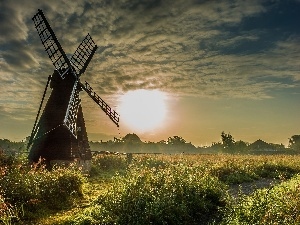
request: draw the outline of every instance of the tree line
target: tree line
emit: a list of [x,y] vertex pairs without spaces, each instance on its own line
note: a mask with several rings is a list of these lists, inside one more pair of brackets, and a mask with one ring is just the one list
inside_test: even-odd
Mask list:
[[237,141],[234,138],[230,133],[225,133],[224,130],[221,134],[220,141],[218,142],[214,142],[209,146],[197,147],[190,142],[187,142],[183,137],[179,136],[174,136],[170,137],[166,140],[162,140],[158,142],[144,142],[135,134],[128,134],[122,138],[115,138],[112,140],[105,142],[90,142],[91,149],[94,151],[106,151],[119,152],[148,153],[146,152],[155,153],[261,153],[266,152],[273,153],[300,153],[300,135],[293,135],[289,140],[289,144],[286,148],[283,144],[278,144],[268,143],[260,139],[252,143],[248,143],[241,140]]
[[[205,146],[197,147],[190,142],[187,142],[182,136],[173,136],[166,139],[168,140],[162,140],[158,142],[144,142],[135,134],[128,134],[121,138],[115,138],[106,142],[100,141],[93,141],[89,142],[91,150],[95,152],[107,151],[111,152],[154,153],[260,153],[264,152],[285,153],[300,153],[300,135],[292,135],[289,139],[288,146],[286,147],[282,144],[278,144],[268,143],[260,139],[252,143],[248,143],[241,140],[236,141],[232,135],[223,131],[221,133],[219,142],[214,142],[209,146]],[[5,152],[14,154],[27,151],[27,141],[14,142],[7,139],[0,139],[0,153]]]

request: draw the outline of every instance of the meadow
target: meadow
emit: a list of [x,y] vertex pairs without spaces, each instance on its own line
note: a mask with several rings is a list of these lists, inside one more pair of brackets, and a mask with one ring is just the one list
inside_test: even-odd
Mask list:
[[[300,224],[300,218],[300,155],[239,155],[221,154],[203,155],[197,154],[193,155],[181,154],[168,155],[134,154],[132,159],[125,155],[97,155],[93,157],[92,168],[89,174],[83,174],[79,168],[74,167],[64,168],[56,167],[51,171],[46,170],[41,163],[30,167],[24,157],[17,156],[7,156],[3,154],[0,157],[0,224],[70,224],[162,224],[288,224]],[[262,180],[266,184],[257,188]],[[249,187],[247,191],[242,188]]]

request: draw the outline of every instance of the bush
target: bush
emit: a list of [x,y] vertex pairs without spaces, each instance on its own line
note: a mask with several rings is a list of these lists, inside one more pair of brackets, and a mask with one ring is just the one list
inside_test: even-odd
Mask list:
[[226,216],[222,223],[223,224],[254,224],[300,224],[300,206],[299,208],[300,194],[299,190],[300,188],[300,174],[289,181],[280,184],[270,189],[264,189],[258,190],[249,196],[243,196],[240,202],[228,205],[228,211]]
[[74,167],[66,168],[54,168],[51,172],[42,167],[38,168],[33,168],[26,166],[20,165],[5,169],[0,177],[0,194],[11,204],[15,204],[19,206],[23,205],[25,210],[30,211],[38,209],[42,205],[51,208],[60,208],[65,205],[69,204],[74,197],[78,197],[82,195],[82,187],[84,182],[84,178],[80,171]]
[[76,168],[71,166],[72,167],[62,168],[58,167],[53,169],[52,171],[42,171],[41,174],[42,176],[38,184],[40,197],[43,202],[47,205],[53,208],[60,208],[64,206],[69,204],[75,198],[83,196],[83,191],[82,189],[85,179],[82,174],[81,171]]
[[28,168],[24,168],[21,166],[19,167],[14,167],[6,169],[5,173],[0,178],[0,188],[1,194],[6,198],[8,202],[12,204],[16,204],[20,205],[29,203],[30,201],[39,197],[38,188],[38,178],[33,171],[28,171]]
[[[225,203],[223,197],[224,186],[214,177],[201,173],[194,169],[181,166],[183,167],[171,167],[164,169],[148,168],[132,169],[124,176],[115,176],[113,185],[107,193],[98,197],[98,199],[94,202],[94,206],[99,206],[108,213],[105,219],[109,218],[109,221],[113,220],[115,224],[196,224],[200,221],[204,224],[215,219],[219,216],[219,207],[223,207]],[[98,220],[97,223],[89,223],[92,224],[104,224],[103,220]],[[92,217],[96,217],[100,218],[100,214]]]
[[299,172],[299,168],[296,168],[291,165],[284,165],[280,163],[268,163],[266,162],[262,164],[258,166],[257,165],[256,172],[260,177],[268,178],[285,179],[289,179],[298,172]]

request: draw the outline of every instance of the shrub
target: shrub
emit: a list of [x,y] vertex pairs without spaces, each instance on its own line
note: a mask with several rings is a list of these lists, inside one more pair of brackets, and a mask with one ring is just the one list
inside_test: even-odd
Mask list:
[[296,168],[291,165],[285,165],[279,162],[274,162],[268,163],[267,161],[256,167],[256,172],[260,177],[269,178],[284,179],[288,179],[290,178],[298,172],[299,172],[299,168]]
[[[94,204],[104,207],[116,224],[195,224],[200,221],[204,224],[219,216],[219,207],[224,206],[223,192],[225,187],[214,177],[201,173],[194,169],[181,166],[183,167],[171,167],[164,169],[148,168],[132,169],[124,176],[115,176],[113,185],[109,191],[104,195],[99,196]],[[97,222],[101,224],[102,220]]]
[[0,189],[1,193],[0,194],[4,196],[10,204],[16,204],[20,205],[25,204],[30,202],[30,200],[38,198],[38,177],[34,173],[30,171],[26,168],[20,166],[18,167],[14,167],[6,169],[5,173],[0,178]]
[[44,167],[34,168],[27,166],[18,165],[5,170],[0,177],[0,195],[3,195],[10,204],[15,204],[19,206],[23,205],[25,210],[29,211],[36,210],[42,205],[51,208],[59,208],[71,202],[74,197],[78,197],[82,195],[82,187],[84,182],[84,178],[80,171],[74,167],[64,168],[55,168],[51,171],[46,170]]
[[53,169],[52,171],[41,171],[40,175],[41,175],[38,186],[39,190],[40,198],[45,204],[54,208],[59,208],[68,204],[75,198],[83,196],[83,191],[82,189],[85,179],[82,174],[81,171],[71,166],[72,167],[62,168],[58,167]]

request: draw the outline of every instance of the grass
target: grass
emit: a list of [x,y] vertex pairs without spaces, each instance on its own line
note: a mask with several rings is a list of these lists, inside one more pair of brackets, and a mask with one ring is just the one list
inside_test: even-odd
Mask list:
[[254,224],[252,225],[259,224],[300,224],[300,207],[299,203],[300,195],[299,188],[300,190],[300,176],[298,175],[289,180],[282,183],[271,188],[267,189],[267,188],[255,191],[254,193],[248,196],[242,196],[241,200],[237,204],[235,203],[227,207],[228,213],[227,211],[226,216],[223,220],[223,224]]
[[[25,166],[18,160],[10,165],[1,165],[0,170],[0,195],[1,199],[0,206],[1,219],[0,224],[84,224],[200,224],[230,224],[299,224],[300,213],[298,204],[300,197],[298,193],[300,181],[300,176],[296,175],[300,172],[300,156],[279,155],[265,156],[243,155],[179,155],[135,155],[129,165],[125,155],[99,155],[93,158],[93,164],[90,176],[85,178],[76,168],[63,169],[58,168],[50,172],[40,168],[29,168]],[[229,195],[229,185],[255,181],[263,178],[269,178],[282,181],[270,189],[260,189],[249,195],[241,195],[236,199]]]

